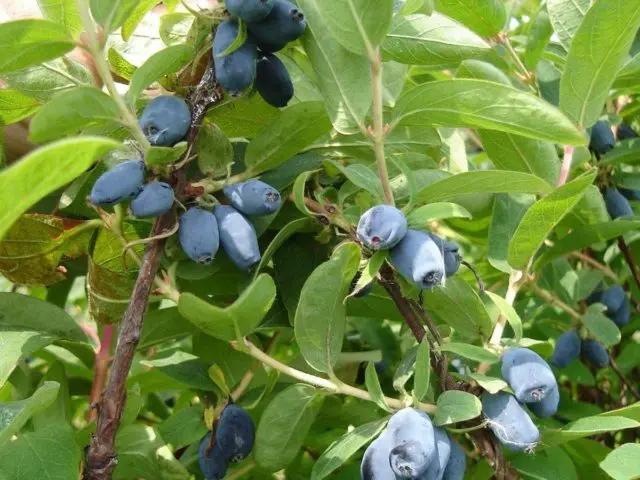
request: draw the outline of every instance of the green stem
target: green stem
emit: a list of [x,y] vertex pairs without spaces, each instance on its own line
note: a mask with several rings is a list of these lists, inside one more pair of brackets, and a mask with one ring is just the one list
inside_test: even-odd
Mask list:
[[384,143],[385,135],[383,113],[383,68],[379,49],[376,49],[374,54],[371,57],[371,71],[372,83],[373,105],[373,124],[370,136],[373,142],[373,146],[378,174],[381,182],[385,202],[390,205],[395,205],[393,195],[390,184],[388,170],[385,157]]
[[[314,386],[325,389],[332,393],[350,396],[372,402],[374,401],[369,392],[351,386],[340,382],[339,384],[327,379],[303,372],[281,362],[270,356],[258,348],[252,343],[245,339],[243,346],[234,341],[229,344],[235,349],[246,353],[256,359],[276,370],[295,379]],[[385,397],[386,404],[395,409],[401,409],[406,407],[405,403],[397,399]],[[435,413],[436,406],[432,404],[422,403],[418,403],[417,407],[428,413]]]
[[146,152],[151,146],[149,142],[139,126],[136,118],[116,89],[115,84],[108,65],[105,59],[103,48],[98,38],[89,10],[86,0],[77,0],[80,15],[83,27],[87,35],[88,40],[87,47],[94,60],[99,75],[101,79],[118,108],[121,117],[142,149]]
[[525,77],[527,81],[532,87],[539,96],[540,93],[534,75],[529,71],[520,58],[518,54],[512,44],[508,36],[506,34],[501,36],[501,42],[505,47],[509,55],[516,64],[521,74]]

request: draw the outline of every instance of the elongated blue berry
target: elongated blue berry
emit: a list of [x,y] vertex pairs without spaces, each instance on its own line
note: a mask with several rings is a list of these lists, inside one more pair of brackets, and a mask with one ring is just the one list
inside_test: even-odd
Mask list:
[[163,146],[172,146],[184,138],[189,129],[191,120],[191,113],[189,107],[185,101],[178,96],[163,95],[152,99],[145,107],[139,120],[139,125],[149,141],[152,145]]
[[592,126],[590,137],[589,149],[596,154],[597,158],[605,154],[610,150],[615,147],[615,140],[609,124],[603,121],[598,121]]
[[513,395],[503,392],[492,394],[485,392],[482,396],[482,404],[483,412],[489,421],[488,426],[504,447],[512,451],[529,452],[534,450],[540,438],[539,432],[537,428],[521,405]]
[[216,218],[211,212],[197,207],[192,207],[180,217],[179,234],[179,238],[180,244],[184,252],[193,260],[202,264],[208,264],[214,259],[219,247],[219,232]]
[[206,480],[218,480],[223,479],[226,474],[227,468],[227,462],[219,447],[216,445],[210,448],[211,438],[212,433],[209,433],[201,440],[198,451],[198,457],[200,468]]
[[379,250],[390,249],[399,243],[407,233],[408,226],[406,218],[402,212],[394,207],[387,205],[378,205],[366,211],[360,218],[357,228],[357,236],[361,243],[371,250]]
[[608,188],[604,194],[605,204],[608,212],[612,219],[614,219],[625,216],[633,216],[633,211],[628,200],[615,188]]
[[162,215],[171,209],[174,201],[174,192],[171,186],[164,182],[155,181],[144,185],[130,204],[131,211],[133,215],[139,218],[150,218]]
[[257,237],[254,227],[242,214],[230,206],[224,205],[219,205],[214,209],[214,213],[218,222],[220,237],[220,242],[226,254],[238,268],[244,271],[248,271],[260,261],[261,257],[258,244]]
[[361,480],[395,480],[395,475],[390,465],[389,456],[392,449],[392,440],[390,435],[387,430],[384,430],[377,439],[372,442],[366,450],[361,463]]
[[444,239],[430,232],[429,234],[440,250],[444,259],[445,269],[445,274],[447,278],[453,276],[458,270],[460,265],[461,259],[459,252],[459,246],[455,243]]
[[290,76],[285,66],[277,56],[269,53],[260,53],[258,56],[256,80],[254,86],[264,100],[271,105],[275,107],[282,108],[286,106],[292,98],[294,93],[294,87]]
[[552,363],[559,368],[563,368],[572,363],[575,359],[579,357],[581,348],[581,340],[578,334],[574,329],[561,334],[556,341],[555,346],[551,360]]
[[233,404],[225,407],[216,427],[216,442],[226,459],[233,462],[242,460],[249,455],[253,447],[255,439],[255,427],[252,419],[245,410]]
[[224,54],[228,48],[233,44],[239,32],[238,22],[234,20],[226,20],[218,26],[214,36],[213,47],[213,55],[216,78],[222,87],[233,95],[237,95],[251,86],[255,80],[256,70],[257,52],[255,44],[249,39],[246,39],[243,45],[229,53]]
[[450,454],[448,462],[443,475],[442,480],[464,480],[464,476],[466,468],[466,456],[464,451],[460,445],[455,440],[451,439],[450,444]]
[[539,402],[533,403],[528,403],[527,405],[532,412],[539,418],[544,418],[549,417],[555,415],[558,409],[560,398],[558,386],[550,390],[544,398],[544,399]]
[[225,0],[225,5],[230,14],[239,18],[246,22],[254,22],[262,20],[269,14],[273,7],[273,0]]
[[141,188],[144,181],[144,162],[141,160],[129,160],[119,164],[99,177],[94,184],[89,197],[89,201],[94,205],[113,205],[129,199],[135,196]]
[[265,52],[274,52],[283,48],[287,43],[295,40],[303,34],[306,26],[306,21],[303,12],[295,5],[286,0],[274,0],[273,8],[267,16],[261,21],[248,23],[247,26],[252,38],[254,38],[259,48]]
[[278,190],[259,180],[251,180],[246,182],[231,185],[224,188],[224,195],[235,209],[246,215],[255,216],[262,216],[274,213],[281,207],[281,196]]
[[541,401],[553,388],[557,388],[557,382],[551,369],[544,359],[531,350],[524,348],[510,348],[502,357],[501,372],[504,378],[513,390],[517,399],[523,403],[529,403]]
[[401,275],[421,289],[431,289],[442,284],[445,277],[445,269],[444,260],[436,244],[427,233],[420,230],[409,229],[406,234],[402,239],[391,251],[391,263]]
[[585,360],[590,364],[597,368],[605,368],[609,363],[609,355],[605,347],[598,341],[591,339],[587,339],[582,341],[582,353]]

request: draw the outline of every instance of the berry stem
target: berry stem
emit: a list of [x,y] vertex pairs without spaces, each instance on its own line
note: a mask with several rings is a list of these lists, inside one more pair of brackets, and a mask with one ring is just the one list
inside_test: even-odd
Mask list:
[[588,264],[594,268],[601,271],[615,282],[619,284],[621,283],[620,278],[607,266],[602,264],[590,256],[581,252],[577,251],[570,254],[574,257]]
[[105,59],[104,50],[102,45],[98,38],[89,10],[88,5],[86,0],[77,0],[82,24],[88,40],[86,47],[93,58],[100,78],[107,89],[112,99],[116,104],[120,113],[122,120],[130,130],[133,136],[145,152],[149,149],[151,145],[142,131],[135,116],[129,108],[117,90],[108,65]]
[[[520,281],[522,278],[522,271],[516,271],[510,275],[508,288],[505,295],[505,299],[509,305],[513,305],[518,292],[520,288]],[[506,324],[507,320],[504,315],[500,315],[497,321],[490,339],[489,343],[496,346],[499,346]]]
[[563,159],[559,176],[555,187],[559,187],[565,184],[568,178],[573,161],[573,157],[574,149],[573,145],[565,145],[564,150]]
[[617,240],[618,245],[623,254],[627,264],[635,281],[638,288],[640,289],[640,273],[633,257],[631,250],[622,236],[619,236]]
[[95,358],[95,369],[92,387],[90,392],[89,401],[90,408],[88,412],[87,419],[90,423],[96,418],[96,410],[94,407],[99,401],[107,376],[110,360],[110,355],[114,329],[114,324],[109,324],[104,326],[100,339],[100,345],[99,350]]
[[[280,362],[258,348],[252,343],[245,339],[244,344],[240,346],[238,342],[230,342],[230,345],[235,349],[246,353],[256,359],[282,373],[302,382],[321,388],[328,390],[332,393],[350,396],[372,402],[374,401],[368,392],[343,383],[338,384],[328,379],[306,373]],[[401,409],[405,407],[404,402],[395,398],[384,397],[386,404],[395,409]],[[417,407],[428,413],[433,414],[436,409],[435,405],[424,403],[419,403]]]
[[383,68],[379,48],[377,48],[371,58],[372,96],[373,94],[373,126],[370,135],[373,142],[373,146],[378,174],[381,182],[385,203],[394,206],[395,204],[390,184],[388,170],[385,157],[384,143],[385,135],[383,112]]

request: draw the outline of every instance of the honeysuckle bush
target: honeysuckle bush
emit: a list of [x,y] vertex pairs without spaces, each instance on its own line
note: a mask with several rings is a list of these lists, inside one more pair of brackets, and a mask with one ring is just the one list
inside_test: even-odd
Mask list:
[[[57,7],[39,1],[44,18],[0,23],[0,122],[5,125],[27,120],[33,149],[21,158],[1,157],[0,197],[0,478],[10,480],[45,478],[201,479],[197,449],[229,399],[249,412],[258,428],[252,456],[230,467],[226,478],[357,479],[364,447],[381,433],[390,414],[406,405],[420,408],[451,433],[468,453],[467,478],[636,478],[640,474],[639,333],[639,218],[629,215],[611,221],[600,190],[612,186],[640,190],[640,143],[634,138],[622,141],[598,160],[588,149],[590,127],[602,119],[615,131],[622,123],[640,128],[639,0],[554,0],[525,2],[493,0],[296,0],[306,19],[305,35],[277,53],[294,81],[294,97],[284,109],[273,108],[252,90],[233,97],[218,87],[210,69],[212,32],[228,15],[221,4],[206,9],[189,2],[165,1],[60,0]],[[500,374],[500,355],[509,347],[526,346],[549,360],[557,337],[572,329],[607,346],[612,364],[598,370],[579,360],[554,371],[560,387],[560,407],[554,417],[535,420],[542,437],[533,454],[482,449],[476,433],[492,438],[481,413],[480,393],[509,389]],[[211,265],[193,263],[179,248],[175,225],[186,205],[215,205],[224,186],[257,177],[280,191],[283,201],[279,212],[253,220],[263,259],[250,273],[240,271],[220,251]],[[466,266],[438,287],[420,292],[389,266],[385,252],[373,254],[360,246],[354,230],[363,211],[381,203],[393,203],[406,214],[410,227],[429,231],[458,244]],[[86,202],[93,183],[110,165],[142,157],[150,175],[173,185],[178,200],[172,212],[159,220],[134,219],[125,206],[94,208]],[[195,122],[185,140],[171,147],[151,146],[135,120],[148,100],[163,93],[188,99]],[[631,321],[619,328],[598,305],[584,301],[600,285],[623,285],[632,304]],[[112,425],[116,451],[110,465],[96,465],[97,446],[110,442],[96,422]],[[83,47],[94,59],[99,80],[69,53]],[[145,311],[141,331],[128,329],[136,313]],[[148,268],[153,249],[162,255],[154,269]],[[140,276],[150,285],[146,296],[139,292]],[[373,280],[372,292],[352,295]]]

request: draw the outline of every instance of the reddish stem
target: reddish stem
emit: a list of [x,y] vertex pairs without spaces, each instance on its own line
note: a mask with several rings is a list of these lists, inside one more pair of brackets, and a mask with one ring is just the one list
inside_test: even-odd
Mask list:
[[96,416],[96,406],[100,399],[106,381],[110,360],[110,355],[114,329],[114,324],[109,324],[104,327],[100,340],[100,347],[95,359],[95,370],[93,382],[89,398],[89,402],[90,408],[87,417],[89,422],[93,421]]

